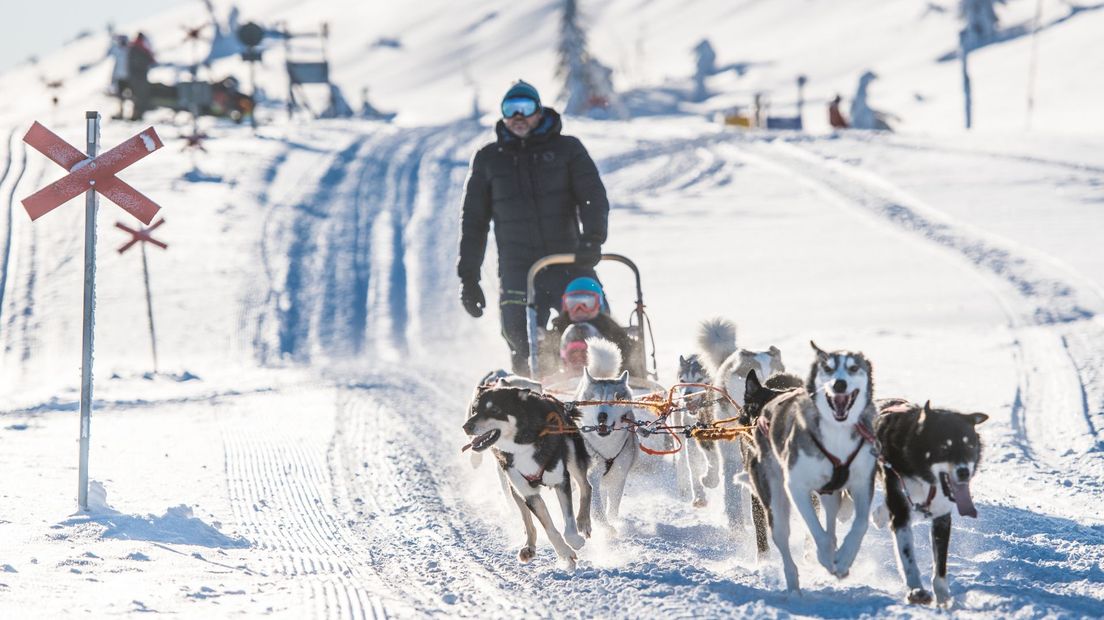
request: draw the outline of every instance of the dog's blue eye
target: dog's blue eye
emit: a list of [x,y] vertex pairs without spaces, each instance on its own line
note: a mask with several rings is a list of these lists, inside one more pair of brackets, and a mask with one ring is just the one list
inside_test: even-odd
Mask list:
[[859,368],[857,365],[853,365],[848,368],[848,372],[850,373],[854,373],[858,372]]

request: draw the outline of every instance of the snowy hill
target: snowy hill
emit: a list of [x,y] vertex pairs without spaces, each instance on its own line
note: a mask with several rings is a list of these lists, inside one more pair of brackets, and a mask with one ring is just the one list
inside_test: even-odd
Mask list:
[[[148,249],[161,372],[152,374],[139,256],[114,251],[127,239],[112,224],[131,219],[106,200],[100,204],[91,512],[74,511],[83,238],[78,200],[31,224],[18,201],[61,175],[60,169],[19,141],[34,118],[79,144],[85,109],[115,110],[107,96],[106,35],[96,33],[1,76],[0,126],[0,603],[3,617],[142,615],[320,617],[634,617],[678,614],[699,617],[929,617],[942,612],[905,604],[890,533],[872,527],[849,577],[840,581],[798,552],[804,595],[786,596],[777,552],[757,565],[752,534],[727,527],[717,491],[700,510],[678,495],[672,461],[641,454],[627,490],[619,536],[596,530],[573,573],[560,567],[542,535],[532,564],[516,563],[521,521],[503,499],[490,466],[474,471],[460,455],[462,415],[476,379],[507,361],[495,314],[470,320],[456,301],[455,244],[461,187],[472,151],[490,139],[493,113],[471,121],[472,98],[491,111],[506,83],[525,75],[553,101],[557,2],[426,1],[415,4],[239,1],[240,16],[305,31],[330,21],[334,77],[355,106],[363,86],[379,109],[398,111],[398,122],[285,119],[282,45],[268,49],[258,82],[269,95],[259,130],[204,119],[208,154],[182,150],[189,127],[162,110],[148,115],[167,145],[120,176],[163,205],[165,250]],[[941,58],[954,48],[958,28],[950,2],[680,1],[584,3],[594,53],[614,69],[617,88],[670,113],[611,123],[567,117],[564,131],[581,138],[599,165],[613,204],[607,249],[633,257],[641,267],[661,382],[671,384],[678,355],[694,352],[698,322],[717,315],[737,321],[742,347],[779,346],[788,370],[803,375],[813,358],[807,342],[863,350],[874,363],[877,396],[899,396],[992,416],[979,430],[986,446],[974,491],[980,518],[955,520],[950,565],[956,616],[1098,617],[1104,607],[1104,356],[1104,256],[1097,249],[1104,164],[1100,82],[1102,10],[1044,2],[1033,130],[1025,133],[1026,70],[1032,37],[1015,36],[972,53],[978,132],[961,132],[960,68]],[[784,115],[797,74],[807,75],[806,133],[725,130],[708,118],[764,90]],[[827,132],[822,106],[836,91],[849,98],[861,73],[877,71],[870,101],[900,118],[899,133]],[[199,2],[142,23],[164,63],[152,79],[168,80],[193,58],[180,33],[206,15]],[[709,99],[690,102],[691,47],[709,37],[722,65],[742,66],[708,78]],[[600,268],[620,319],[632,295],[624,270]],[[1034,2],[1011,0],[999,13],[1012,34],[1032,20]],[[106,120],[103,142],[114,145],[147,125]],[[925,584],[930,551],[927,524],[916,527]],[[493,250],[482,273],[492,310],[496,298]],[[247,75],[238,59],[216,60],[210,73]],[[40,78],[65,80],[56,110]]]
[[[673,87],[686,88],[694,67],[691,51],[703,38],[711,41],[718,55],[717,67],[740,67],[719,73],[707,82],[712,99],[687,109],[703,111],[750,105],[754,92],[764,92],[780,114],[792,114],[796,96],[794,82],[798,75],[808,76],[806,123],[817,130],[827,126],[824,104],[836,93],[851,98],[864,71],[871,70],[880,77],[871,90],[872,103],[899,118],[901,129],[945,132],[963,128],[960,67],[952,57],[961,27],[953,1],[887,0],[736,2],[653,0],[615,0],[580,4],[590,31],[592,53],[614,69],[615,86],[621,91],[646,92]],[[366,87],[378,108],[399,111],[401,121],[422,124],[467,117],[477,95],[484,110],[493,109],[501,86],[522,75],[554,94],[555,44],[559,26],[556,0],[526,3],[477,0],[461,3],[431,0],[400,8],[384,4],[319,1],[307,3],[249,0],[236,3],[239,22],[254,20],[272,28],[288,25],[293,32],[318,32],[320,23],[328,23],[332,34],[328,49],[336,81],[355,104]],[[1006,38],[970,54],[975,106],[975,128],[984,131],[1022,131],[1026,126],[1031,54],[1036,51],[1035,107],[1030,126],[1035,131],[1079,134],[1104,131],[1104,121],[1090,111],[1099,108],[1104,88],[1086,77],[1104,72],[1104,53],[1097,36],[1104,27],[1104,13],[1097,4],[1043,2],[1037,41],[1033,39],[1035,1],[1010,0],[997,10]],[[104,56],[108,35],[95,32],[33,66],[7,72],[0,85],[25,85],[39,77],[71,80],[62,103],[84,98],[69,94],[98,92],[110,70],[106,63],[76,76],[75,68]],[[183,42],[182,24],[195,26],[209,19],[199,2],[129,26],[149,33],[163,60],[185,65],[195,62],[189,45]],[[283,46],[277,41],[266,54],[259,80],[265,90],[280,98],[284,95]],[[36,85],[29,90],[43,94],[1,104],[0,115],[43,107],[46,89]],[[229,57],[213,65],[214,75],[236,74],[244,81],[247,73],[238,60]],[[303,40],[292,47],[294,59],[314,59],[321,48],[315,41]],[[227,35],[230,3],[216,2],[216,12]],[[154,71],[153,79],[168,79],[173,70]]]

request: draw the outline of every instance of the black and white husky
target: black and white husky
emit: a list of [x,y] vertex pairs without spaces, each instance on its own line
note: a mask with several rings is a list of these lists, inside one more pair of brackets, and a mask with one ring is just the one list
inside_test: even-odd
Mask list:
[[589,431],[583,433],[583,440],[589,459],[589,479],[594,490],[595,516],[600,522],[613,528],[611,521],[617,520],[627,478],[636,458],[638,446],[636,434],[624,429],[633,427],[636,421],[633,406],[626,404],[614,404],[618,401],[632,401],[633,393],[628,383],[628,371],[617,373],[621,363],[620,351],[614,344],[603,339],[588,339],[588,363],[575,394],[576,401],[603,401],[603,404],[577,406],[579,425]]
[[[536,515],[559,558],[572,570],[578,560],[574,550],[581,548],[591,533],[590,511],[591,487],[586,478],[588,458],[579,433],[548,433],[551,428],[573,429],[575,420],[566,413],[564,405],[556,399],[525,389],[510,387],[489,387],[479,392],[473,402],[468,419],[463,426],[464,433],[475,438],[463,449],[470,448],[478,452],[491,448],[507,478],[511,495],[521,514],[527,539],[518,554],[519,561],[528,562],[534,557],[536,534],[531,515]],[[557,531],[540,493],[543,486],[555,489],[562,512],[564,527],[563,536]],[[580,487],[580,502],[577,516],[573,513],[571,479]]]
[[[804,381],[795,375],[783,373],[774,374],[765,382],[761,382],[755,370],[748,373],[745,385],[743,414],[740,421],[744,426],[757,426],[764,407],[776,398],[792,390],[804,388]],[[755,494],[750,482],[750,476],[759,466],[758,452],[752,443],[741,440],[740,444],[746,475],[739,477],[741,483],[752,489],[752,511],[755,533],[758,559],[763,560],[769,550],[768,545],[769,532],[765,507]]]
[[[782,558],[787,589],[793,592],[800,591],[798,572],[789,546],[790,502],[804,519],[816,547],[818,561],[831,573],[840,578],[846,577],[856,557],[869,524],[875,465],[874,451],[867,441],[874,415],[872,367],[861,353],[846,351],[825,352],[812,343],[816,356],[804,389],[793,390],[776,396],[763,407],[755,437],[755,459],[750,476],[755,495],[765,507],[773,541]],[[855,519],[842,544],[837,548],[835,527],[845,490],[853,500]],[[813,493],[818,493],[825,512],[825,525],[821,524],[813,500]]]
[[[468,409],[465,413],[465,420],[470,414],[471,408],[481,393],[487,389],[497,387],[513,387],[524,388],[539,393],[543,393],[543,388],[540,382],[518,375],[509,372],[504,369],[497,369],[487,373],[479,382],[476,387],[469,405]],[[470,459],[473,468],[478,468],[482,462],[482,453],[478,451],[472,451]],[[500,478],[508,499],[510,498],[504,474],[500,473]]]
[[[742,408],[746,377],[754,369],[763,378],[785,371],[780,350],[772,345],[767,351],[753,351],[736,347],[736,326],[730,320],[717,318],[704,321],[699,328],[699,344],[711,365],[712,385],[726,392]],[[705,457],[707,468],[694,487],[695,498],[704,492],[700,485],[712,488],[721,483],[724,490],[724,509],[730,527],[743,527],[747,521],[747,508],[742,499],[743,487],[735,482],[743,470],[739,442],[722,441],[718,442],[697,442]],[[740,412],[726,399],[713,397],[714,404],[700,417],[705,423],[738,417]]]
[[989,418],[985,413],[963,414],[947,409],[932,409],[929,402],[922,407],[902,399],[878,400],[879,414],[875,422],[875,433],[881,446],[883,462],[879,466],[885,487],[885,506],[875,511],[874,520],[881,527],[888,518],[896,541],[898,565],[908,591],[906,599],[909,603],[928,604],[932,602],[932,593],[922,588],[910,523],[913,512],[932,519],[931,544],[933,555],[933,573],[931,584],[937,605],[951,604],[947,580],[947,559],[953,511],[963,516],[977,517],[969,486],[977,470],[982,446],[975,427]]

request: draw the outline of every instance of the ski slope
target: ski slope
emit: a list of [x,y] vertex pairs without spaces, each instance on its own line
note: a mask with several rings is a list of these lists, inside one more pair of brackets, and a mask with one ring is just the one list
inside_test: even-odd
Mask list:
[[[134,616],[329,618],[448,617],[930,617],[943,612],[905,605],[890,533],[871,527],[850,577],[837,581],[811,558],[802,562],[803,596],[786,596],[777,554],[757,566],[751,533],[729,531],[717,495],[701,510],[678,496],[671,460],[641,455],[627,490],[619,536],[596,530],[573,573],[561,569],[542,533],[533,563],[516,562],[523,528],[488,465],[474,471],[460,454],[462,417],[475,380],[507,360],[494,315],[471,320],[456,301],[455,252],[460,194],[470,155],[491,137],[490,118],[464,121],[472,93],[454,63],[468,62],[489,107],[499,86],[520,73],[550,71],[553,26],[543,26],[519,49],[518,27],[548,22],[551,3],[517,6],[487,0],[466,5],[430,2],[403,14],[373,5],[317,4],[312,20],[346,12],[370,25],[356,42],[334,37],[334,58],[349,57],[339,83],[372,75],[374,103],[402,110],[397,126],[361,120],[285,121],[274,104],[259,131],[212,122],[206,156],[182,152],[170,116],[149,116],[168,146],[121,175],[164,206],[166,251],[148,250],[162,372],[152,375],[139,260],[113,251],[125,240],[112,225],[129,217],[105,201],[99,209],[95,406],[92,425],[93,510],[75,510],[83,212],[75,202],[32,225],[17,201],[60,175],[56,167],[18,141],[33,117],[79,143],[83,108],[100,104],[98,67],[78,75],[58,111],[10,100],[0,112],[0,490],[0,614],[5,617]],[[976,135],[959,133],[901,102],[921,129],[892,135],[731,132],[690,112],[611,123],[565,118],[565,132],[581,137],[599,165],[613,204],[607,250],[625,254],[641,266],[661,381],[671,383],[678,355],[693,352],[698,321],[721,314],[737,321],[742,347],[779,346],[788,369],[802,375],[811,361],[810,337],[824,347],[861,349],[874,362],[877,397],[898,396],[992,416],[979,430],[986,445],[974,491],[979,519],[956,518],[949,561],[955,615],[966,617],[1093,617],[1104,610],[1104,359],[1104,257],[1097,248],[1104,163],[1101,130],[1066,134],[1068,114],[1039,106],[1035,132],[1024,134],[1017,114]],[[765,54],[770,23],[803,42],[802,20],[781,20],[782,3],[692,3],[676,21],[673,2],[615,2],[593,9],[597,49],[614,58],[617,41],[668,26],[673,36],[649,48],[630,88],[656,83],[702,35],[702,19],[722,37],[757,32]],[[913,78],[949,99],[937,36],[924,30],[885,63],[926,68]],[[904,24],[924,10],[919,4],[858,2],[820,16],[841,28],[875,4]],[[1083,44],[1099,14],[1088,10],[1051,28],[1052,49]],[[853,83],[855,58],[886,43],[874,37],[835,59],[840,87]],[[616,312],[628,313],[628,272],[601,267]],[[97,42],[81,39],[41,64],[72,68]],[[779,67],[810,66],[816,55],[778,43]],[[146,125],[107,121],[103,142],[114,145]],[[252,0],[241,8],[294,18],[307,9]],[[146,24],[167,41],[190,7]],[[1011,65],[1022,39],[977,53]],[[362,52],[365,42],[402,32],[403,48]],[[35,88],[30,67],[0,75],[0,84]],[[1092,93],[1039,84],[1048,97],[1088,101]],[[717,107],[748,86],[716,78]],[[916,532],[924,580],[930,576],[927,525]],[[910,97],[887,76],[879,86],[887,102]],[[491,308],[495,304],[493,248],[483,271]],[[508,63],[493,62],[501,49],[520,50]],[[775,71],[744,76],[766,84]]]

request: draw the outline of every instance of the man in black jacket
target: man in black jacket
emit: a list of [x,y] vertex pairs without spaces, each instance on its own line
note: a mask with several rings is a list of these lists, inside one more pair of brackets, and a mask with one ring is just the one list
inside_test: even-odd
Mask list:
[[550,267],[542,271],[535,282],[539,323],[546,324],[552,307],[559,307],[560,297],[567,283],[577,276],[593,276],[607,233],[608,199],[594,162],[578,139],[561,134],[561,118],[555,110],[542,106],[536,88],[520,80],[509,89],[502,102],[503,119],[496,124],[497,140],[481,148],[472,158],[462,207],[458,270],[461,281],[460,297],[465,310],[474,317],[481,316],[486,303],[479,281],[490,225],[493,221],[498,252],[502,334],[510,348],[514,373],[528,375],[528,347],[526,323],[526,290],[528,269],[535,261],[550,254],[574,253],[574,265]]

